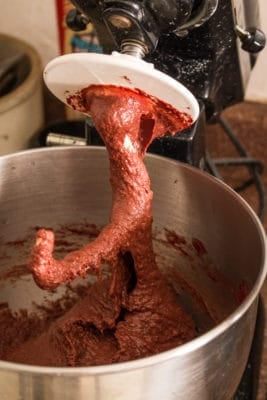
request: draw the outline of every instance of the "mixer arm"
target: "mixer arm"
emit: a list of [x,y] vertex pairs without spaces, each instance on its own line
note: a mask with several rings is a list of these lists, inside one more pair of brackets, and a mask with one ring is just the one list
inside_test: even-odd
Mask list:
[[115,47],[123,53],[134,55],[141,58],[155,49],[161,34],[175,31],[179,35],[183,35],[187,33],[189,29],[203,24],[215,11],[219,0],[149,0],[145,1],[113,0],[71,0],[78,11],[71,11],[67,19],[67,23],[71,29],[75,30],[75,26],[84,28],[83,22],[91,20],[97,32],[101,44],[105,52],[113,51]]

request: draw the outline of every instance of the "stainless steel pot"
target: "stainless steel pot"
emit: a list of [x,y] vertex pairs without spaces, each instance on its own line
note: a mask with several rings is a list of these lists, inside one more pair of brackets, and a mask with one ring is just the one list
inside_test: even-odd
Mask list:
[[[156,234],[155,247],[160,267],[167,271],[171,266],[190,287],[194,287],[202,304],[194,306],[193,292],[180,289],[180,297],[185,306],[191,309],[203,332],[200,336],[187,344],[152,357],[125,363],[100,367],[74,368],[62,368],[36,367],[0,361],[0,400],[90,400],[175,400],[230,399],[237,388],[247,361],[253,335],[259,294],[266,272],[266,252],[265,235],[261,225],[251,208],[235,193],[224,184],[202,172],[182,164],[155,156],[147,156],[146,161],[150,173],[154,195],[153,213]],[[52,148],[22,152],[0,158],[0,228],[2,240],[1,251],[6,251],[4,242],[18,240],[28,235],[32,227],[41,226],[58,227],[65,224],[87,221],[103,225],[108,221],[110,205],[110,195],[106,149],[90,147],[86,148]],[[23,276],[18,282],[3,280],[0,286],[0,302],[8,301],[13,308],[32,307],[31,301],[42,303],[46,293],[37,288],[31,278]],[[187,248],[195,259],[194,268],[180,249],[164,241],[164,228],[186,238]],[[19,249],[1,262],[1,274],[19,262],[26,262],[28,249]],[[192,245],[193,237],[202,242],[209,254],[199,258]],[[248,289],[247,295],[239,305],[236,300],[238,292],[245,284]],[[217,321],[213,327],[204,316],[206,307]],[[50,296],[59,296],[63,293],[61,289]],[[214,279],[215,273],[224,279]]]

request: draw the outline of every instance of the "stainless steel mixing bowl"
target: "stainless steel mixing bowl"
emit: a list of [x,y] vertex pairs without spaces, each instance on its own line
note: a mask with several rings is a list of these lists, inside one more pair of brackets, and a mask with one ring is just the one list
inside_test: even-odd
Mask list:
[[[182,164],[155,156],[147,156],[146,161],[151,178],[154,195],[153,205],[155,236],[155,248],[160,266],[164,270],[171,270],[177,273],[189,288],[195,288],[200,305],[194,305],[194,292],[180,287],[180,299],[192,313],[202,332],[199,337],[186,344],[155,356],[120,364],[95,367],[75,368],[54,368],[22,365],[0,361],[0,400],[7,400],[151,400],[199,400],[206,399],[226,400],[232,397],[239,383],[246,364],[253,336],[259,293],[266,274],[266,252],[265,235],[261,225],[253,211],[240,197],[224,184],[202,172]],[[87,221],[103,226],[108,220],[111,201],[106,152],[104,148],[50,148],[23,152],[0,158],[0,211],[1,253],[7,252],[6,244],[34,233],[33,227],[40,226],[57,228],[63,225]],[[42,305],[45,296],[60,296],[63,292],[61,287],[57,293],[48,294],[36,287],[31,277],[24,276],[17,281],[4,279],[0,283],[0,302],[8,300],[12,308],[33,308],[32,300]],[[15,265],[27,262],[28,249],[19,246],[6,257],[1,257],[1,275]],[[195,260],[192,264],[184,254],[184,250],[165,241],[166,232],[164,228],[186,239],[187,249]],[[209,255],[200,256],[192,244],[196,237],[204,245]],[[205,312],[206,308],[217,322],[212,326]],[[240,291],[245,285],[248,291],[247,296],[241,300]],[[179,285],[171,273],[173,284]]]

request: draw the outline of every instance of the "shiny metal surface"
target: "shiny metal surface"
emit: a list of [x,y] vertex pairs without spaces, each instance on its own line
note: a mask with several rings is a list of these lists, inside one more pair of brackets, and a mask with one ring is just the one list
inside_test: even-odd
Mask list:
[[[237,287],[246,281],[250,293],[239,307],[235,304],[233,293],[223,285],[203,275],[200,268],[192,268],[180,252],[169,247],[161,248],[160,241],[155,241],[155,249],[164,270],[164,260],[173,265],[190,285],[194,286],[210,308],[215,311],[219,322],[211,329],[203,328],[204,333],[189,343],[156,356],[130,362],[100,367],[76,368],[55,368],[35,367],[4,362],[0,362],[0,400],[158,400],[211,400],[227,400],[232,397],[238,385],[247,360],[253,335],[259,292],[266,274],[266,251],[265,234],[255,214],[243,200],[225,185],[196,169],[156,156],[148,156],[146,162],[150,173],[154,195],[153,211],[155,228],[160,233],[165,227],[190,240],[195,237],[203,242],[216,269]],[[50,226],[55,228],[60,225],[87,220],[101,225],[108,221],[110,198],[108,167],[105,149],[89,147],[56,148],[28,151],[0,158],[0,224],[1,236],[7,241],[24,237],[33,226]],[[0,286],[0,301],[9,300],[15,307],[30,306],[30,300],[43,301],[43,292],[30,281],[26,281],[17,286],[2,282]],[[17,256],[7,265],[1,264],[1,272],[11,266]],[[25,262],[27,255],[19,254],[20,260]]]
[[200,27],[202,25],[216,12],[218,5],[218,0],[204,0],[200,5],[194,13],[192,18],[189,19],[185,24],[181,25],[176,28],[175,33],[179,36],[183,36],[183,35],[188,33],[189,30]]

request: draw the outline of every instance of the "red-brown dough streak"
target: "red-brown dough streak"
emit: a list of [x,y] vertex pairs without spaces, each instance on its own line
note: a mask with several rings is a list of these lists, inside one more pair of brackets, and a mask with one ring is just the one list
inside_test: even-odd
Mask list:
[[110,161],[110,178],[113,200],[110,222],[101,232],[95,240],[79,250],[68,254],[63,260],[53,259],[54,235],[52,231],[43,229],[39,230],[31,256],[30,267],[38,284],[44,288],[53,288],[78,276],[85,276],[89,270],[100,275],[102,262],[110,263],[112,270],[111,277],[97,283],[90,288],[86,297],[69,310],[66,314],[55,320],[47,331],[23,344],[18,350],[10,355],[10,360],[34,364],[63,366],[96,365],[136,359],[158,353],[181,344],[193,338],[195,334],[193,321],[178,304],[175,292],[169,285],[156,265],[152,242],[152,202],[153,194],[150,188],[150,181],[143,159],[148,146],[154,138],[162,136],[167,133],[173,134],[191,125],[192,121],[189,115],[179,112],[168,105],[139,91],[119,87],[98,85],[86,88],[76,95],[69,98],[69,103],[76,109],[91,115],[95,126],[105,143]]

